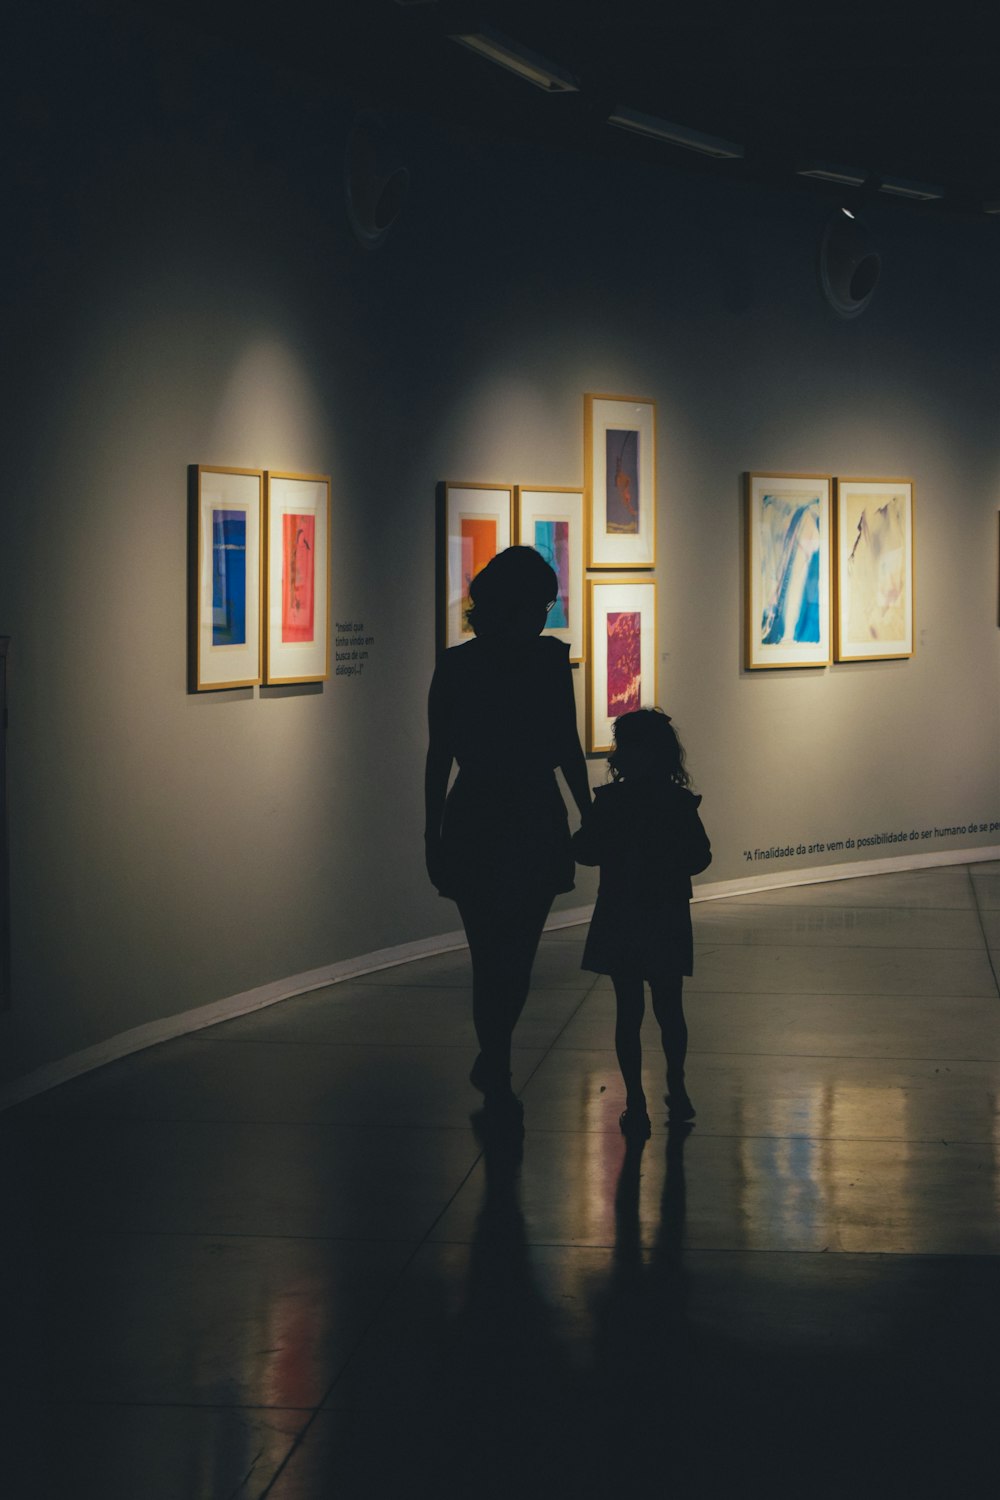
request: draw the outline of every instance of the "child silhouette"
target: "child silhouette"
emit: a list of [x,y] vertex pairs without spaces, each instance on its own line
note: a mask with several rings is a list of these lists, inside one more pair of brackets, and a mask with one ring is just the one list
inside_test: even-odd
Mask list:
[[667,1065],[667,1101],[672,1125],[693,1119],[695,1110],[684,1084],[688,1035],[682,1004],[683,977],[693,972],[693,945],[690,915],[691,877],[711,863],[711,847],[697,811],[702,797],[692,794],[682,746],[668,716],[659,709],[640,709],[617,718],[614,724],[614,748],[608,758],[612,782],[595,790],[595,798],[571,844],[578,863],[600,866],[600,887],[582,961],[582,968],[611,976],[617,1001],[615,1047],[626,1090],[626,1107],[619,1120],[624,1135],[648,1137],[650,1125],[642,1083],[641,1025],[644,1013],[644,982],[648,982]]

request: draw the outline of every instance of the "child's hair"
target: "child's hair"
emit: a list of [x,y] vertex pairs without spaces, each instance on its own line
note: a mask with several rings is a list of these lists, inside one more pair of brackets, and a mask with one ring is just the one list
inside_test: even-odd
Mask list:
[[627,756],[637,751],[645,753],[650,773],[657,777],[662,776],[680,786],[689,787],[692,781],[685,764],[685,752],[668,715],[660,708],[642,708],[616,718],[613,726],[614,748],[607,759],[612,779],[618,782],[624,775],[619,762],[619,754]]

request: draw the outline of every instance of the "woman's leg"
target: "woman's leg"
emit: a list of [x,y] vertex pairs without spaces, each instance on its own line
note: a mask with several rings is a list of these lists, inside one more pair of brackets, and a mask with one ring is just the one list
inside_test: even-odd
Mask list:
[[645,1009],[643,980],[612,975],[617,1007],[615,1046],[619,1064],[626,1090],[626,1102],[629,1109],[645,1109],[645,1098],[642,1081],[641,1025]]
[[511,1037],[529,992],[532,965],[552,899],[551,895],[531,896],[498,902],[482,899],[464,899],[458,904],[469,943],[473,974],[473,1018],[481,1053],[474,1070],[476,1084],[488,1095],[509,1093],[511,1065]]
[[688,1031],[682,1004],[683,981],[681,975],[670,979],[651,982],[653,1011],[660,1029],[663,1048],[666,1061],[668,1098],[679,1110],[686,1110],[690,1105],[685,1084],[685,1066],[688,1044]]

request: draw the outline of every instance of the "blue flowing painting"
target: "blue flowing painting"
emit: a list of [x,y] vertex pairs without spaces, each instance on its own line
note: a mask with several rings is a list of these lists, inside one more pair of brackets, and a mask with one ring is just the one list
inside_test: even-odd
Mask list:
[[821,517],[819,496],[808,492],[786,493],[762,496],[758,520],[761,596],[763,603],[760,625],[760,642],[765,645],[819,643],[821,630],[820,611],[820,559]]
[[246,641],[246,513],[242,510],[225,510],[213,509],[212,646],[244,645]]
[[569,526],[568,521],[536,519],[534,547],[554,569],[558,580],[558,594],[546,620],[546,628],[569,628],[570,555]]

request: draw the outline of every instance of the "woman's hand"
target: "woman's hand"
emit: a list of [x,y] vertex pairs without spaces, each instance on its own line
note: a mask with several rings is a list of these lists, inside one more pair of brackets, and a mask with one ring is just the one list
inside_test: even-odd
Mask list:
[[443,882],[444,872],[441,840],[439,835],[425,834],[425,863],[428,875],[433,885],[439,890]]

